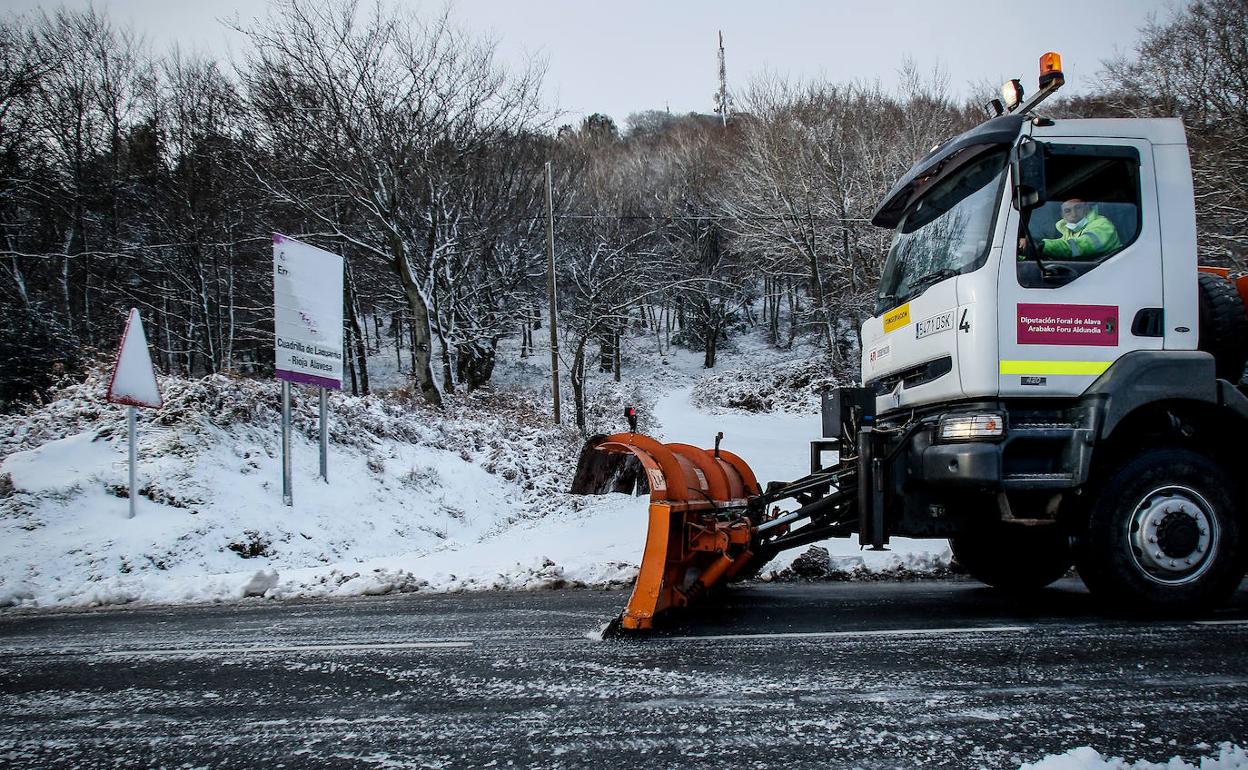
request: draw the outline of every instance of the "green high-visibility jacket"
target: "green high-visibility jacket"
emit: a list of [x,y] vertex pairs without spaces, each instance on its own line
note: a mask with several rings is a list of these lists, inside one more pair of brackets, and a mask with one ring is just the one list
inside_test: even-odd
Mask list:
[[1090,211],[1083,227],[1076,231],[1072,231],[1065,219],[1059,219],[1056,225],[1060,238],[1042,240],[1042,256],[1060,259],[1089,259],[1107,254],[1121,248],[1122,243],[1112,222],[1095,211]]

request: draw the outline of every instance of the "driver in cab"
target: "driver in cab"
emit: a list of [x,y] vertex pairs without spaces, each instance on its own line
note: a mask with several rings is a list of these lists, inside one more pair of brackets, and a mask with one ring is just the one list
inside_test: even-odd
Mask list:
[[1060,237],[1042,239],[1040,246],[1041,256],[1062,260],[1072,260],[1091,259],[1111,253],[1122,246],[1117,230],[1109,219],[1101,215],[1089,203],[1077,198],[1071,198],[1061,205],[1061,218],[1054,224]]

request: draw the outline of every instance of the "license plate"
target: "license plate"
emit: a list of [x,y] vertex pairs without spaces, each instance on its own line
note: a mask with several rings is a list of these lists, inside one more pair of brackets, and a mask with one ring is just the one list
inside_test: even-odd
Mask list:
[[920,339],[937,333],[952,329],[954,325],[954,311],[951,310],[915,323],[916,335],[916,339]]

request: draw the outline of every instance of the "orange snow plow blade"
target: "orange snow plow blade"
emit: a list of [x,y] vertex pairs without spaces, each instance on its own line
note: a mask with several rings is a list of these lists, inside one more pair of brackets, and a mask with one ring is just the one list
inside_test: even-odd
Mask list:
[[721,450],[704,450],[687,444],[675,443],[664,444],[638,433],[617,433],[606,437],[595,449],[605,452],[634,455],[642,465],[650,490],[648,533],[639,572],[629,603],[618,621],[620,629],[628,631],[651,629],[657,616],[670,609],[686,606],[710,589],[736,576],[751,561],[752,524],[746,512],[747,499],[761,492],[756,477],[748,465],[735,454]]

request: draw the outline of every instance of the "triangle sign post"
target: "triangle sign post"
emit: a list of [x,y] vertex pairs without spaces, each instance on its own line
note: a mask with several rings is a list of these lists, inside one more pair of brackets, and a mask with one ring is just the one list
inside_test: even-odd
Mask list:
[[146,338],[138,309],[132,308],[129,313],[118,351],[107,397],[109,402],[127,405],[128,440],[129,444],[129,519],[135,516],[137,446],[137,430],[136,407],[159,409],[163,403],[158,387]]

